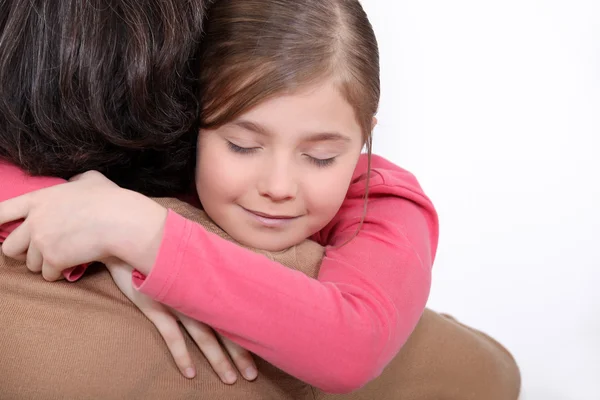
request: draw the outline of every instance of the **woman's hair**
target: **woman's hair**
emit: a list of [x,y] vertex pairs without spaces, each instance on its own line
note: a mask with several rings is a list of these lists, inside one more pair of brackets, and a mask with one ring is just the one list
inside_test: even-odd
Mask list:
[[0,158],[16,164],[33,175],[48,175],[66,178],[89,169],[96,169],[123,186],[150,194],[171,194],[187,187],[193,180],[193,144],[197,132],[198,104],[196,86],[198,69],[195,58],[201,35],[206,0],[0,0]]
[[205,35],[201,45],[200,61],[202,67],[200,73],[201,103],[201,127],[209,129],[218,127],[231,121],[258,104],[274,96],[289,93],[312,84],[318,84],[327,79],[332,79],[342,94],[353,108],[358,122],[362,129],[365,143],[370,147],[373,118],[378,108],[380,94],[378,46],[371,24],[358,0],[215,0],[209,8],[205,25]]

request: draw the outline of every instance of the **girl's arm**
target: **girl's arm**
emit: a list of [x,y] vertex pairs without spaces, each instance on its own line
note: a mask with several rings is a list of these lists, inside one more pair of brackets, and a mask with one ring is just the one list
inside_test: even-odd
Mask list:
[[[3,183],[0,187],[0,202],[34,191],[68,182],[60,178],[41,176],[30,176],[14,165],[0,160],[0,179]],[[87,264],[67,269],[63,273],[65,279],[72,282],[78,280],[85,272],[87,268]],[[6,224],[0,225],[0,243],[2,243],[8,236],[20,223],[20,221],[15,221]]]
[[[256,368],[250,354],[236,344],[224,341],[219,342],[210,327],[197,321],[192,320],[183,316],[174,315],[161,304],[149,299],[132,288],[131,283],[131,268],[124,265],[116,260],[111,260],[106,265],[119,289],[125,294],[156,327],[166,343],[178,367],[185,376],[189,377],[196,372],[191,372],[189,368],[195,369],[187,349],[185,341],[180,328],[175,318],[178,318],[221,379],[226,383],[233,383],[227,373],[234,371],[230,361],[231,359],[245,378],[252,381],[256,376],[254,372],[250,372],[249,367],[254,371]],[[34,191],[65,183],[63,179],[47,177],[32,177],[13,165],[0,160],[0,202]],[[20,220],[4,224],[0,223],[0,244],[21,224]],[[70,281],[75,281],[83,275],[86,269],[86,265],[63,270],[64,277]]]
[[[430,288],[431,268],[437,244],[438,230],[437,215],[431,203],[422,191],[413,175],[379,157],[373,157],[368,212],[359,235],[342,247],[328,247],[317,281],[224,240],[172,212],[167,215],[162,244],[153,268],[147,277],[140,272],[134,273],[134,283],[145,294],[217,329],[224,335],[285,371],[308,383],[330,392],[346,392],[356,389],[376,377],[396,354],[411,333],[424,309]],[[366,164],[366,157],[362,157],[346,200],[335,219],[314,238],[324,245],[340,245],[355,234],[363,214]]]
[[[144,292],[182,312],[219,329],[229,337],[286,371],[309,383],[328,391],[343,392],[357,388],[377,376],[410,334],[424,307],[430,284],[430,271],[437,240],[437,220],[432,205],[423,194],[413,176],[380,158],[374,158],[369,211],[361,233],[349,244],[340,248],[329,248],[317,281],[226,241],[171,212],[161,229],[164,233],[158,256],[144,257],[132,247],[145,232],[128,236],[126,251],[111,253],[145,272],[155,266],[148,278],[138,273],[133,281]],[[335,220],[316,237],[323,243],[340,244],[356,232],[363,208],[365,160],[361,159],[346,201]],[[140,214],[140,207],[133,207],[131,201],[129,209],[132,215]]]
[[[33,177],[26,174],[16,166],[0,160],[0,202],[12,198],[28,193],[32,191],[45,188],[67,182],[59,178],[45,177]],[[4,240],[13,229],[17,226],[19,222],[13,222],[4,225],[0,225],[0,243]]]

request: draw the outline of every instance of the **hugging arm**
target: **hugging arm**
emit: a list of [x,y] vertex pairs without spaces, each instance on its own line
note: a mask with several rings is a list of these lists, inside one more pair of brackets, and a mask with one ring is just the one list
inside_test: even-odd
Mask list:
[[[375,378],[395,355],[411,333],[424,309],[431,283],[431,268],[437,244],[438,224],[436,212],[412,175],[381,158],[374,157],[369,210],[360,234],[343,247],[328,247],[316,280],[227,241],[170,211],[166,219],[163,240],[155,263],[148,276],[140,271],[134,273],[134,282],[141,291],[191,317],[207,323],[227,337],[287,372],[328,392],[350,392]],[[354,235],[362,217],[366,162],[363,157],[359,164],[347,198],[335,219],[315,237],[323,245],[339,245]]]
[[[37,273],[44,265],[44,253],[48,254],[31,236],[32,234],[43,235],[45,231],[53,238],[55,232],[59,238],[56,249],[51,241],[49,246],[55,253],[54,257],[82,256],[81,263],[102,259],[111,274],[116,285],[140,310],[155,326],[164,339],[177,366],[184,375],[191,378],[195,375],[195,369],[185,343],[181,329],[176,321],[179,320],[224,383],[233,383],[236,379],[233,364],[247,380],[253,380],[256,376],[256,367],[249,352],[225,338],[219,338],[209,326],[171,310],[134,289],[131,283],[131,267],[113,257],[105,258],[85,253],[90,244],[89,238],[103,234],[93,229],[95,224],[85,224],[85,209],[82,216],[75,213],[83,210],[69,207],[69,203],[61,195],[61,191],[40,191],[41,194],[50,194],[45,198],[55,196],[56,202],[48,201],[49,209],[46,213],[50,218],[43,218],[45,213],[41,209],[41,230],[28,226],[31,222],[29,213],[21,216],[26,217],[24,225],[5,214],[10,211],[11,202],[1,203],[16,196],[26,195],[30,191],[52,188],[67,182],[61,179],[45,177],[30,177],[13,165],[0,161],[0,174],[3,184],[0,189],[0,241],[2,251],[15,258],[26,259],[28,268]],[[84,241],[77,242],[70,237],[60,237],[58,224],[67,223],[68,218],[63,219],[64,212],[68,212],[71,220],[82,222],[91,229],[86,238],[86,234],[74,234]],[[79,266],[75,271],[71,268],[65,270],[54,268],[46,268],[55,279],[63,273],[70,280],[76,280],[85,270],[86,266]],[[109,193],[117,186],[105,179],[93,180],[93,174],[85,174],[91,176],[94,189],[99,189],[102,194]],[[35,197],[25,196],[15,200],[19,204],[35,203]],[[53,208],[51,204],[61,204],[66,206],[62,214],[60,209]],[[83,186],[83,190],[89,196],[95,197],[90,188]],[[76,260],[71,263],[67,260],[65,266],[77,265]],[[70,252],[72,248],[78,248],[82,253]],[[65,189],[72,189],[74,185],[63,185]],[[82,192],[75,187],[71,194]],[[61,248],[60,243],[66,243],[67,247]],[[92,203],[92,213],[96,209]],[[40,240],[45,244],[49,240]],[[11,235],[14,231],[18,236]],[[11,240],[15,245],[11,247]],[[70,225],[72,231],[74,226]]]
[[[134,283],[141,292],[182,313],[211,326],[233,341],[302,380],[329,392],[347,392],[357,388],[379,375],[410,334],[424,308],[429,291],[431,267],[437,243],[437,219],[435,211],[412,175],[380,158],[374,157],[369,209],[361,232],[346,246],[328,249],[316,280],[229,242],[172,212],[167,213],[159,232],[146,229],[130,237],[159,236],[159,245],[153,258],[148,245],[135,249],[136,239],[117,240],[122,229],[110,236],[122,247],[109,254],[117,257],[138,269],[134,276]],[[362,215],[365,184],[366,160],[362,157],[346,200],[335,219],[315,238],[323,244],[342,244],[356,232]],[[128,208],[127,218],[141,222],[147,215],[137,198]]]

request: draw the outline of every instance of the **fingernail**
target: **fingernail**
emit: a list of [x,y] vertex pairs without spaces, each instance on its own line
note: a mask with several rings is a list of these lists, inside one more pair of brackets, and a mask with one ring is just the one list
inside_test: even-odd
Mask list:
[[225,373],[224,378],[225,379],[225,383],[232,384],[237,380],[237,376],[235,372],[231,371],[229,371]]
[[184,373],[185,373],[185,376],[190,379],[195,377],[196,373],[195,369],[190,367],[191,368],[187,368]]
[[249,367],[245,369],[244,374],[244,375],[247,380],[252,380],[256,379],[258,373],[255,367]]

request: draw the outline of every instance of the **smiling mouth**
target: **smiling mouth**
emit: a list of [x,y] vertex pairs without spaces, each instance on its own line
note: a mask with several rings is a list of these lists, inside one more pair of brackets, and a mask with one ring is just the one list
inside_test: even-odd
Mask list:
[[268,228],[272,228],[281,229],[286,227],[293,221],[300,217],[300,216],[283,215],[269,214],[261,212],[248,209],[241,207],[244,210],[250,215],[261,225]]
[[276,215],[268,214],[260,212],[247,209],[245,210],[248,211],[248,212],[262,218],[277,220],[289,220],[293,219],[298,218],[298,216],[280,215]]

